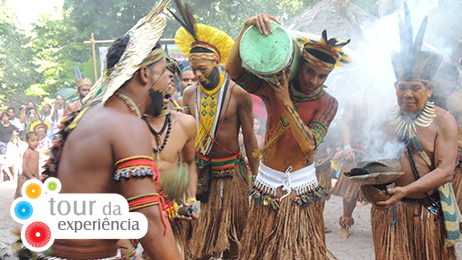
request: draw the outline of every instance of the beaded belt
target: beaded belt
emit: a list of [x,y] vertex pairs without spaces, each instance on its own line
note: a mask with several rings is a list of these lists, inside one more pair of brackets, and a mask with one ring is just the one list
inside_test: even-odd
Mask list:
[[[324,190],[325,188],[318,183],[316,176],[316,172],[314,164],[292,172],[292,168],[291,166],[284,172],[277,171],[265,165],[260,162],[259,172],[253,185],[247,192],[250,198],[258,200],[258,204],[266,205],[271,204],[275,210],[279,208],[279,202],[287,196],[295,189],[297,196],[295,197],[293,202],[300,205],[312,204],[314,199],[319,199],[328,195]],[[278,198],[277,195],[277,189],[282,186],[282,190],[287,192],[282,197]]]
[[[234,167],[236,163],[240,163],[242,160],[242,154],[243,153],[239,152],[234,155],[228,157],[220,158],[211,158],[212,168],[212,170],[211,177],[214,178],[233,177]],[[209,160],[209,158],[196,152],[196,162],[206,164]],[[243,176],[246,179],[245,173]]]

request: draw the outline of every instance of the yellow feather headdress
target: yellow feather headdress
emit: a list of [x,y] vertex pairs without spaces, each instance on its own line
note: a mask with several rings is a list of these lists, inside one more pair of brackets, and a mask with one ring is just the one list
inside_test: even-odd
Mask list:
[[165,53],[162,48],[154,49],[162,34],[166,25],[166,17],[162,12],[165,7],[171,0],[163,0],[154,7],[148,15],[138,21],[136,25],[130,29],[127,33],[130,37],[129,42],[118,63],[112,68],[108,70],[99,78],[83,101],[84,104],[92,99],[97,99],[104,103],[128,80],[132,77],[135,72],[142,67],[153,63],[164,57]]
[[334,38],[327,40],[327,33],[325,29],[322,33],[322,36],[320,40],[313,40],[302,37],[296,39],[297,44],[302,48],[303,48],[302,53],[303,58],[310,63],[320,68],[330,71],[332,71],[335,67],[342,66],[351,62],[350,58],[343,52],[342,47],[349,43],[351,41],[347,39],[347,41]]
[[[179,0],[174,0],[180,13],[184,20],[184,22],[174,13],[169,10],[175,18],[182,26],[176,33],[175,38],[175,42],[182,53],[190,59],[201,59],[218,60],[221,64],[225,63],[229,53],[234,43],[231,37],[222,31],[210,26],[196,23],[191,10],[189,8],[187,4],[185,9],[181,4]],[[193,47],[201,47],[211,51],[214,53],[197,53],[191,54],[190,52]]]

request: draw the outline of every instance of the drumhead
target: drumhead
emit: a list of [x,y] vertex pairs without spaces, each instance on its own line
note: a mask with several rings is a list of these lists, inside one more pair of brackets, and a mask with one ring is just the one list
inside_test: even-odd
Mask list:
[[294,41],[287,31],[278,23],[271,21],[273,32],[267,36],[259,32],[256,26],[249,27],[244,33],[241,39],[240,46],[240,54],[244,67],[253,73],[263,77],[269,77],[274,74],[278,73],[292,64],[294,49]]

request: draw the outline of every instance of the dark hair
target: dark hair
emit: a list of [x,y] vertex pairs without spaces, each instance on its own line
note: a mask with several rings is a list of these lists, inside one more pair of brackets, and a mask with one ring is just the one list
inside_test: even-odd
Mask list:
[[57,96],[56,94],[56,98],[60,96],[65,102],[66,100],[62,95],[58,94]]
[[315,49],[311,49],[311,48],[309,49],[305,49],[305,51],[309,53],[319,59],[323,61],[327,62],[331,64],[335,64],[337,62],[335,58],[332,57],[332,56],[325,53],[321,51]]
[[195,47],[191,49],[190,53],[214,53],[213,51],[203,47]]
[[9,114],[6,112],[2,112],[2,119],[4,115],[5,117],[5,115],[9,117]]
[[14,111],[12,112],[15,112],[15,108],[11,107],[9,107],[8,106],[7,111],[12,110]]
[[118,63],[124,52],[128,44],[130,39],[130,35],[129,34],[125,34],[114,41],[108,49],[108,52],[106,56],[107,62],[106,61],[107,69],[111,69],[112,68]]
[[183,72],[188,71],[192,71],[192,70],[191,66],[187,66],[183,68],[182,71]]
[[37,136],[37,133],[35,132],[29,132],[25,135],[27,136],[25,138],[27,142],[31,137],[36,136]]
[[43,107],[48,106],[49,106],[51,110],[52,106],[49,104],[47,103],[46,102],[43,106]]
[[29,101],[26,103],[26,107],[29,103],[32,103],[34,108],[36,109],[36,105],[33,101]]

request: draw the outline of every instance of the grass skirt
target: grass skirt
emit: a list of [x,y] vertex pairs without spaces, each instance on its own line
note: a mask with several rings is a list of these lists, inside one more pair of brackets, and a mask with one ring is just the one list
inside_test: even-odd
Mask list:
[[[329,192],[332,188],[332,170],[330,162],[327,167],[323,168],[319,167],[316,167],[316,176],[319,184],[326,188],[326,191]],[[325,200],[329,200],[330,198],[330,193],[326,198],[325,196]]]
[[[255,259],[275,260],[284,259],[288,260],[293,259],[309,259],[313,260],[322,259],[329,259],[330,252],[327,249],[325,243],[325,234],[321,200],[314,200],[314,203],[306,206],[300,206],[293,203],[293,198],[297,196],[295,191],[292,191],[290,195],[286,197],[281,201],[279,210],[273,210],[272,205],[257,205],[257,200],[252,201],[249,215],[247,221],[247,226],[244,232],[239,253],[239,259],[244,259],[248,260]],[[281,188],[278,188],[278,198],[287,192],[281,192]]]
[[209,202],[201,204],[201,211],[199,219],[193,222],[193,226],[192,237],[189,243],[190,252],[194,258],[201,258],[211,256],[217,253],[221,253],[230,247],[231,240],[239,244],[246,222],[248,210],[248,200],[246,196],[247,183],[240,174],[240,166],[237,162],[234,166],[233,177],[216,178],[212,178],[210,187]]
[[[379,210],[373,205],[371,211],[371,220],[373,235],[376,260],[393,260],[410,259],[414,260],[437,259],[456,259],[455,247],[446,248],[445,243],[444,235],[445,237],[444,222],[442,218],[436,222],[434,221],[435,215],[431,213],[424,207],[417,203],[413,204],[401,201],[396,204],[396,221],[394,215],[394,207],[391,207],[386,210]],[[394,230],[393,223],[395,219]]]
[[331,195],[339,196],[349,201],[364,201],[365,199],[361,191],[359,183],[350,180],[342,173],[349,171],[356,166],[356,162],[350,162],[344,161],[338,180],[334,188],[330,191]]

